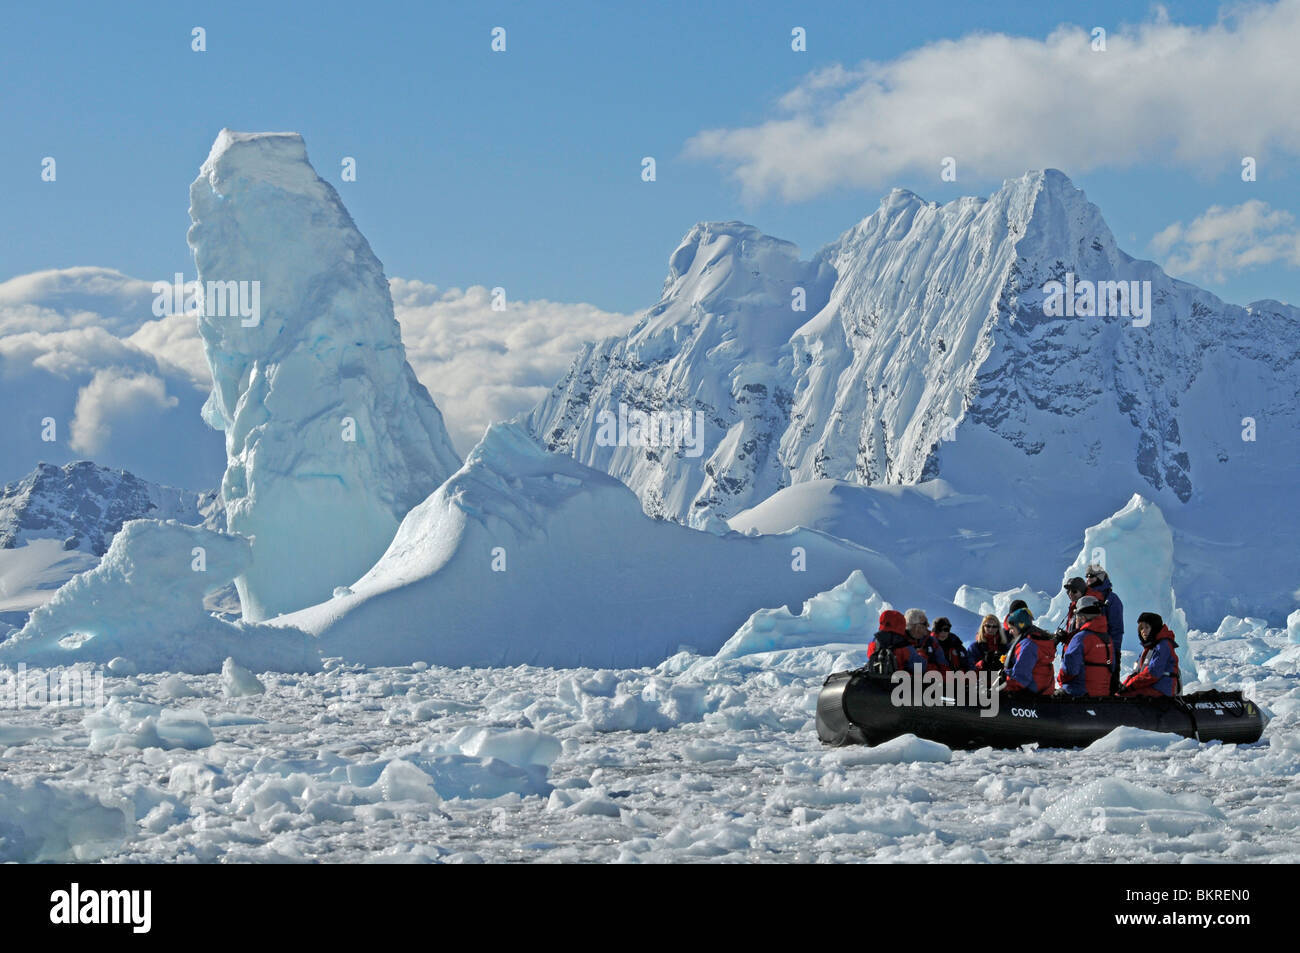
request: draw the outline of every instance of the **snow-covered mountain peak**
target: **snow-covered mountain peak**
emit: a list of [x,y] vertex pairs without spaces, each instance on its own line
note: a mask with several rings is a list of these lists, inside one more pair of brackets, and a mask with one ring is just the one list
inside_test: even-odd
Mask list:
[[790,243],[766,235],[753,226],[737,221],[723,222],[698,222],[688,231],[669,259],[669,271],[665,286],[665,293],[677,281],[692,271],[728,256],[735,245],[740,242],[739,254],[745,254],[744,242],[777,247],[786,246],[791,254],[797,256],[797,249]]
[[876,214],[888,216],[901,213],[913,208],[937,208],[937,203],[927,200],[912,190],[900,187],[895,187],[881,199]]
[[0,489],[0,548],[12,549],[36,539],[59,539],[67,549],[102,556],[125,521],[146,517],[177,520],[192,524],[200,523],[215,505],[215,494],[184,490],[151,483],[123,470],[113,470],[84,460],[60,467],[41,462],[27,477]]
[[821,308],[833,276],[821,261],[802,262],[797,245],[766,235],[751,225],[734,222],[698,222],[686,235],[670,257],[660,302],[650,309],[630,334],[632,341],[651,346],[666,334],[678,345],[691,330],[709,322],[720,322],[720,337],[727,339],[733,349],[743,350],[783,343],[808,313]]
[[[789,245],[734,224],[697,226],[675,253],[664,295],[628,337],[591,345],[527,420],[540,443],[617,477],[635,490],[647,512],[701,527],[754,506],[784,487],[820,479],[870,486],[912,485],[942,476],[964,492],[1000,498],[1014,482],[1028,512],[1087,497],[1094,512],[1107,512],[1138,491],[1163,507],[1175,529],[1185,525],[1179,508],[1201,499],[1206,540],[1227,506],[1240,521],[1259,522],[1241,487],[1280,485],[1294,478],[1300,427],[1300,397],[1289,383],[1300,370],[1300,310],[1270,301],[1241,309],[1120,250],[1098,207],[1059,170],[1043,169],[1008,180],[989,196],[935,204],[905,190],[892,190],[877,209],[804,264]],[[624,406],[652,415],[688,411],[702,415],[703,449],[694,455],[654,446],[609,446],[597,438],[601,421]],[[1247,419],[1267,427],[1278,453],[1257,454]],[[806,312],[793,309],[791,296],[804,288]]]
[[1029,173],[1017,179],[1008,180],[989,202],[995,206],[1004,200],[1009,226],[1016,240],[1018,254],[1025,258],[1057,258],[1066,250],[1072,251],[1080,274],[1088,274],[1090,270],[1112,269],[1130,258],[1118,249],[1111,231],[1098,207],[1059,170],[1049,169]]

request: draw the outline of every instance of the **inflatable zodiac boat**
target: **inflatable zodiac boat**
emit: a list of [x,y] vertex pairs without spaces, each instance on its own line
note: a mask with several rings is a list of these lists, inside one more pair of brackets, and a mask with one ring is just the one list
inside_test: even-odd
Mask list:
[[892,677],[860,671],[834,673],[826,679],[817,703],[816,726],[821,742],[831,745],[862,743],[873,745],[909,733],[956,748],[972,749],[981,747],[1014,748],[1035,742],[1044,747],[1083,748],[1121,725],[1175,734],[1205,742],[1252,743],[1260,739],[1267,720],[1258,706],[1239,692],[1202,691],[1173,698],[1126,697],[1074,698],[998,691],[996,700],[987,695],[936,692],[926,703],[899,691]]

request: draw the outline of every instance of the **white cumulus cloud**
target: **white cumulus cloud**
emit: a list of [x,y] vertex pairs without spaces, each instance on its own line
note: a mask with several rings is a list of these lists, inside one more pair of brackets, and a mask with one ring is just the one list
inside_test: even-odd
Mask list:
[[160,361],[178,368],[190,377],[196,385],[205,388],[211,387],[211,377],[196,319],[192,314],[174,313],[144,323],[124,341],[150,354]]
[[[178,393],[186,403],[211,388],[211,377],[194,316],[174,313],[156,319],[152,312],[152,285],[105,269],[85,267],[20,276],[0,284],[0,368],[8,377],[39,371],[46,391],[57,385],[77,394],[72,448],[88,455],[107,445],[114,422],[124,423],[129,413],[150,414],[174,405]],[[605,311],[591,304],[508,299],[505,311],[493,311],[490,290],[481,286],[443,289],[420,281],[397,278],[389,280],[409,362],[437,402],[458,449],[465,452],[477,443],[487,425],[530,409],[562,377],[584,342],[627,332],[635,316]],[[194,427],[204,427],[195,414]]]
[[1266,202],[1252,199],[1235,206],[1212,206],[1185,226],[1182,222],[1173,223],[1154,236],[1151,243],[1154,250],[1163,257],[1165,270],[1177,276],[1206,278],[1222,283],[1231,275],[1260,265],[1279,264],[1300,268],[1300,234],[1297,230],[1295,216],[1284,210],[1271,208]]
[[115,334],[129,334],[150,318],[153,299],[152,283],[130,277],[112,269],[90,266],[78,266],[20,275],[0,283],[0,334],[28,331],[47,332],[76,328],[101,327]]
[[396,278],[389,280],[409,362],[440,408],[457,449],[464,453],[477,443],[488,423],[507,419],[534,406],[562,376],[586,341],[625,333],[635,321],[634,316],[605,311],[589,304],[553,302],[541,299],[507,302],[506,311],[492,311],[491,291],[483,286],[443,289],[418,281]]
[[165,381],[154,375],[108,368],[96,372],[89,383],[78,392],[72,423],[69,447],[77,452],[93,455],[107,443],[116,420],[133,420],[146,412],[164,411],[177,405],[179,399],[167,395]]
[[908,174],[938,175],[944,157],[956,159],[958,178],[1015,176],[1030,168],[1058,167],[1075,173],[1102,167],[1122,167],[1153,159],[1202,169],[1225,163],[1236,167],[1244,155],[1300,156],[1300,123],[1294,121],[1300,86],[1295,50],[1300,44],[1300,0],[1226,8],[1217,23],[1203,27],[1174,24],[1159,7],[1150,21],[1110,32],[1104,51],[1094,51],[1091,26],[1060,26],[1043,40],[990,32],[930,43],[887,62],[867,62],[853,69],[836,65],[813,73],[778,102],[778,116],[754,126],[705,130],[687,142],[687,155],[716,160],[734,175],[750,199],[775,193],[787,200],[801,200],[840,186],[880,187]]

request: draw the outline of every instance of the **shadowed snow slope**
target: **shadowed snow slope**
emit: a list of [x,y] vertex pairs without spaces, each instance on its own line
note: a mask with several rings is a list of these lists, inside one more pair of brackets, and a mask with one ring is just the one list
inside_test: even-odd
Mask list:
[[[965,619],[967,614],[907,579],[879,553],[805,530],[778,536],[713,535],[645,516],[635,496],[619,482],[563,456],[542,452],[521,428],[509,424],[491,427],[464,467],[406,517],[387,552],[365,576],[331,601],[274,620],[319,635],[322,653],[373,664],[405,663],[417,659],[449,665],[634,665],[658,662],[686,644],[711,655],[729,639],[758,606],[798,605],[842,582],[857,568],[895,606],[919,605]],[[800,548],[807,570],[793,570]]]
[[321,661],[308,636],[290,628],[221,621],[203,609],[203,595],[226,584],[251,562],[248,540],[170,521],[136,520],[125,523],[98,565],[62,586],[49,602],[33,611],[25,627],[0,645],[0,662],[38,666],[65,665],[81,661],[104,663],[122,656],[144,671],[218,672],[227,656],[254,670],[318,671]]
[[203,282],[238,282],[249,311],[257,288],[260,315],[218,314],[221,304],[209,295],[199,324],[214,384],[204,417],[226,435],[227,465],[222,488],[230,530],[253,538],[254,561],[237,581],[245,616],[254,620],[316,603],[366,571],[383,552],[403,516],[460,465],[437,408],[407,363],[384,270],[333,189],[315,174],[298,134],[242,134],[223,129],[191,190],[189,241]]

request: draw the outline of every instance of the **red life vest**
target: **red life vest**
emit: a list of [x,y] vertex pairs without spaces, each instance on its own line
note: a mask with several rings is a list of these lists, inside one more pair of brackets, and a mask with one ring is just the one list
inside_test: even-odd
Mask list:
[[[1036,657],[1032,672],[1033,685],[1023,687],[1041,694],[1051,694],[1054,680],[1055,638],[1037,627],[1031,627],[1013,649],[1017,657],[1022,650],[1021,644],[1027,639],[1032,639],[1036,650]],[[1014,659],[1008,659],[1008,669],[1014,665]],[[1013,679],[1008,679],[1009,685],[1016,685]]]
[[1085,691],[1088,696],[1103,697],[1110,696],[1112,665],[1112,649],[1108,634],[1108,624],[1105,615],[1099,615],[1091,619],[1080,627],[1080,631],[1087,633],[1084,637]]
[[[1055,639],[1043,630],[1031,630],[1029,634],[1036,644],[1037,656],[1033,670],[1035,690],[1041,693],[1051,693],[1054,681]],[[1037,632],[1042,632],[1041,638]]]

